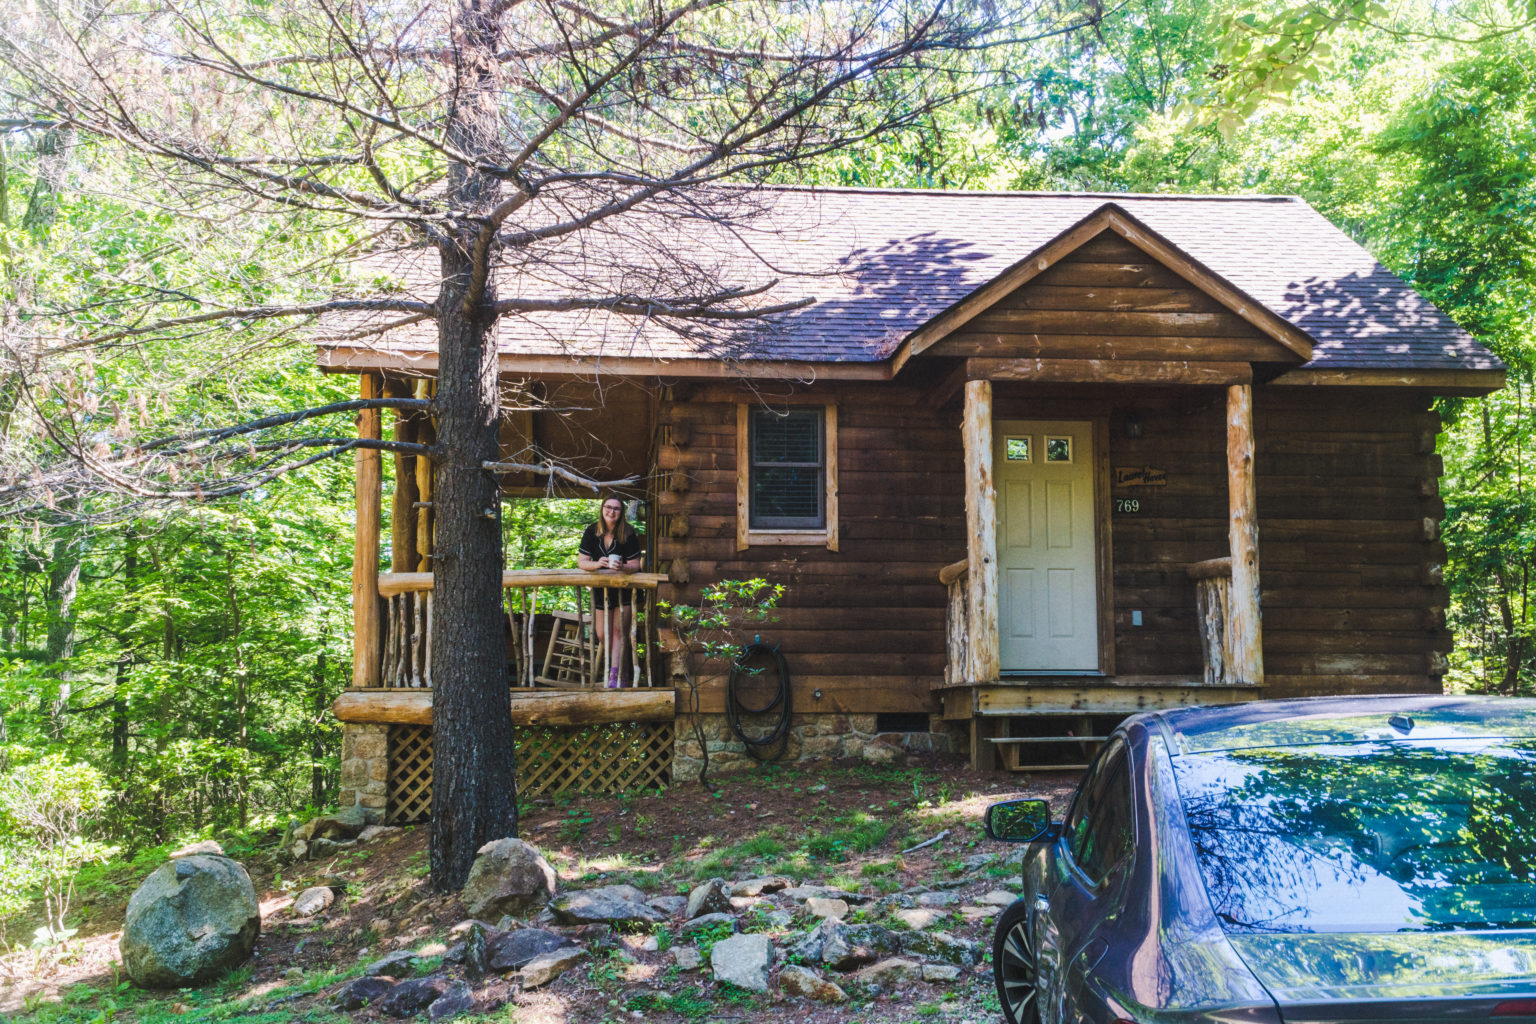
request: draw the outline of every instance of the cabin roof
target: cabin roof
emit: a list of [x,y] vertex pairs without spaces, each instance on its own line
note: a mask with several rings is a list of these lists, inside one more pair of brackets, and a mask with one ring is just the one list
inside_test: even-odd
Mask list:
[[[1491,352],[1300,198],[1279,196],[1129,195],[767,187],[740,192],[753,211],[729,230],[706,217],[649,231],[645,214],[633,214],[605,233],[597,249],[586,239],[579,257],[619,268],[626,264],[625,247],[645,236],[645,259],[668,247],[688,250],[691,270],[767,289],[747,302],[762,305],[809,300],[806,305],[761,319],[705,322],[646,318],[605,311],[526,312],[501,319],[496,339],[504,367],[522,357],[668,361],[683,373],[690,363],[730,361],[750,375],[750,363],[898,364],[913,352],[908,340],[977,291],[998,280],[1080,224],[1109,210],[1122,211],[1173,246],[1191,262],[1314,342],[1304,370],[1500,371],[1503,365]],[[426,322],[393,330],[366,348],[398,357],[436,352],[435,328]],[[354,341],[322,343],[321,362],[336,368],[367,366]],[[425,263],[415,262],[400,272],[408,290],[430,301],[437,290]],[[497,278],[501,297],[538,293],[538,276],[509,270]]]

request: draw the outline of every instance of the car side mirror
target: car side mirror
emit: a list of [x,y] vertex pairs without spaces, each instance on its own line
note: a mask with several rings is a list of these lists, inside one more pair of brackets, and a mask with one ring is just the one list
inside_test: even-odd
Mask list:
[[1045,800],[1032,799],[1001,802],[988,807],[984,817],[984,825],[987,835],[994,840],[1013,843],[1027,843],[1040,839],[1050,830],[1051,818],[1048,804]]

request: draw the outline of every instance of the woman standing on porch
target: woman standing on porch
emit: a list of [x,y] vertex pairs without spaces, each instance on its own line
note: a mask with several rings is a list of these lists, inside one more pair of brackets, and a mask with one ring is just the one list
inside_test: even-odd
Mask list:
[[[634,573],[641,567],[642,553],[638,536],[625,517],[625,502],[616,495],[603,499],[599,520],[586,527],[579,546],[578,566],[585,571]],[[606,654],[608,688],[617,688],[628,673],[620,668],[628,666],[627,638],[632,614],[632,591],[628,588],[594,588],[592,593],[595,624]]]

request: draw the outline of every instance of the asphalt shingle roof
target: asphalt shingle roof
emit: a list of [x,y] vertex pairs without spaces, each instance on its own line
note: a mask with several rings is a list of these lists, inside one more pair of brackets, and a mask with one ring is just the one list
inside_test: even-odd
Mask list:
[[[681,325],[600,311],[523,314],[503,318],[497,330],[502,353],[533,356],[568,355],[686,360],[707,359],[873,362],[887,359],[910,333],[1110,201],[1317,341],[1308,369],[1498,370],[1503,366],[1489,351],[1300,198],[991,193],[888,190],[767,188],[750,193],[759,214],[729,231],[715,224],[666,228],[679,234],[669,241],[661,228],[648,240],[654,252],[670,244],[688,247],[691,259],[728,280],[773,287],[750,301],[761,305],[811,298],[811,305],[761,320]],[[610,268],[624,265],[624,233],[649,231],[643,214],[636,214],[602,246],[583,251]],[[408,351],[434,347],[435,335],[419,328],[391,333],[381,347]],[[551,282],[511,273],[498,279],[502,297],[548,292]],[[430,282],[418,280],[414,291],[431,293]]]

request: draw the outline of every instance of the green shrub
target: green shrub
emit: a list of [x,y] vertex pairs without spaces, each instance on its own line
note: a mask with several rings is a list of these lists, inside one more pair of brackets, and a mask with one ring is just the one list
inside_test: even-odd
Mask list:
[[83,864],[108,858],[116,849],[86,836],[111,792],[102,773],[86,763],[72,763],[60,752],[18,765],[0,776],[0,917],[14,916],[25,904],[25,893],[40,889],[44,902],[46,920],[36,934],[40,942],[54,942],[69,937],[64,921],[73,895],[76,874]]

